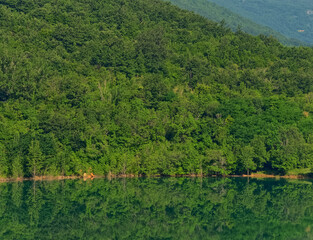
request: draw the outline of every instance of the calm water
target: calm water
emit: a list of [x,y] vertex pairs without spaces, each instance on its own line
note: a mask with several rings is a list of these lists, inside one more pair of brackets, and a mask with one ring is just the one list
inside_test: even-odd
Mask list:
[[223,179],[158,178],[160,179],[116,179],[112,180],[100,179],[85,182],[81,180],[69,180],[61,181],[5,183],[0,184],[0,239],[116,239],[232,239],[302,239],[313,239],[313,186],[311,181],[265,180],[241,179],[243,178]]

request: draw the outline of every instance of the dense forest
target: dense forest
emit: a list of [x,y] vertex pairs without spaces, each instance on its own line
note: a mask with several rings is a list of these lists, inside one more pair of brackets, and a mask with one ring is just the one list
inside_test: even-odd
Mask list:
[[[303,42],[313,45],[313,2],[310,0],[299,0],[295,1],[291,0],[247,0],[249,1],[241,0],[206,0],[212,2],[213,2],[230,10],[259,24],[267,26],[290,38],[297,39]],[[173,0],[176,1],[184,1],[182,0]]]
[[266,26],[261,25],[254,22],[249,19],[242,16],[231,11],[231,8],[227,8],[217,5],[219,1],[214,2],[210,2],[207,0],[167,0],[181,8],[192,11],[205,17],[216,22],[221,22],[223,21],[226,26],[230,28],[234,31],[240,29],[245,32],[254,35],[261,35],[272,36],[277,39],[282,43],[286,45],[293,46],[302,46],[306,45],[309,46],[310,44],[301,41],[296,39],[292,39],[287,37],[276,31]]
[[215,23],[195,14],[158,0],[36,0],[0,0],[0,175],[4,177],[26,177],[46,175],[81,175],[86,172],[102,175],[112,174],[160,175],[205,174],[239,174],[254,171],[272,171],[282,174],[294,169],[305,168],[310,169],[313,165],[313,49],[306,47],[287,47],[270,37],[249,35],[239,30],[234,33],[221,23]]
[[313,238],[312,228],[313,224],[313,191],[312,182],[300,182],[295,183],[282,181],[257,180],[222,178],[193,178],[189,179],[179,178],[139,178],[135,179],[97,179],[92,182],[80,180],[55,181],[2,183],[0,187],[1,199],[0,239],[46,240],[51,239],[84,239],[89,240],[110,239],[147,239],[218,240],[230,239],[235,240],[253,240],[264,239],[273,240],[309,240]]

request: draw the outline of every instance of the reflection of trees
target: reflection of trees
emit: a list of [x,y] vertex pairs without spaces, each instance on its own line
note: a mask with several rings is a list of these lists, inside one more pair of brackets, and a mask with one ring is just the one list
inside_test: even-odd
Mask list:
[[313,188],[311,184],[304,184],[300,181],[292,182],[269,180],[257,180],[251,179],[248,183],[246,179],[174,178],[161,178],[159,179],[130,179],[96,180],[92,182],[85,182],[77,180],[42,182],[4,183],[0,185],[0,239],[7,239],[178,239],[311,239],[313,232]]

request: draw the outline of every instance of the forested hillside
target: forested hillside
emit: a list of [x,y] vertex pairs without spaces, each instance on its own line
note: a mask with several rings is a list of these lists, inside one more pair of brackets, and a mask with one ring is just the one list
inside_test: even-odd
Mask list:
[[155,0],[43,0],[31,1],[0,0],[0,175],[13,177],[47,175],[79,175],[86,171],[98,174],[138,174],[145,175],[160,174],[164,175],[185,174],[219,174],[244,173],[250,170],[272,170],[281,173],[297,168],[311,168],[313,163],[313,49],[303,47],[285,47],[272,38],[251,36],[241,31],[234,33],[230,30],[193,13],[178,9],[170,4]]
[[259,35],[272,36],[277,39],[282,43],[291,46],[309,45],[296,39],[292,39],[288,38],[280,33],[270,28],[256,23],[242,16],[231,11],[231,8],[228,9],[217,5],[219,2],[214,3],[207,0],[168,0],[174,4],[181,8],[192,11],[205,17],[216,22],[220,22],[224,21],[226,26],[228,26],[234,31],[240,29],[245,32],[254,35]]
[[245,17],[257,23],[268,26],[290,38],[294,38],[306,43],[313,44],[313,1],[309,0],[296,0],[298,1],[290,0],[246,0],[207,0],[213,2]]

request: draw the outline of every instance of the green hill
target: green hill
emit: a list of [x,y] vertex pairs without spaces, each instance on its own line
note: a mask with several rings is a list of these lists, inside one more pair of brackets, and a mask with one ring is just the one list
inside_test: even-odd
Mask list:
[[285,47],[274,39],[263,36],[255,37],[240,31],[234,33],[229,29],[195,14],[157,0],[96,0],[25,1],[1,0],[0,8],[0,175],[13,177],[47,175],[79,175],[90,172],[97,174],[132,174],[151,175],[244,173],[250,170],[269,170],[282,173],[297,168],[311,168],[313,160],[313,49],[303,47]]
[[245,17],[255,22],[269,27],[290,38],[297,39],[303,42],[305,42],[311,45],[313,44],[313,2],[310,0],[300,0],[296,1],[290,0],[250,0],[246,1],[240,0],[207,0],[213,2]]
[[308,44],[295,39],[291,39],[272,29],[268,27],[258,24],[231,11],[226,8],[220,6],[214,3],[207,0],[168,0],[179,7],[188,10],[193,11],[207,18],[216,22],[220,22],[224,21],[226,25],[230,27],[234,31],[240,29],[245,32],[254,35],[259,35],[272,36],[278,39],[281,43],[292,46],[308,45]]

